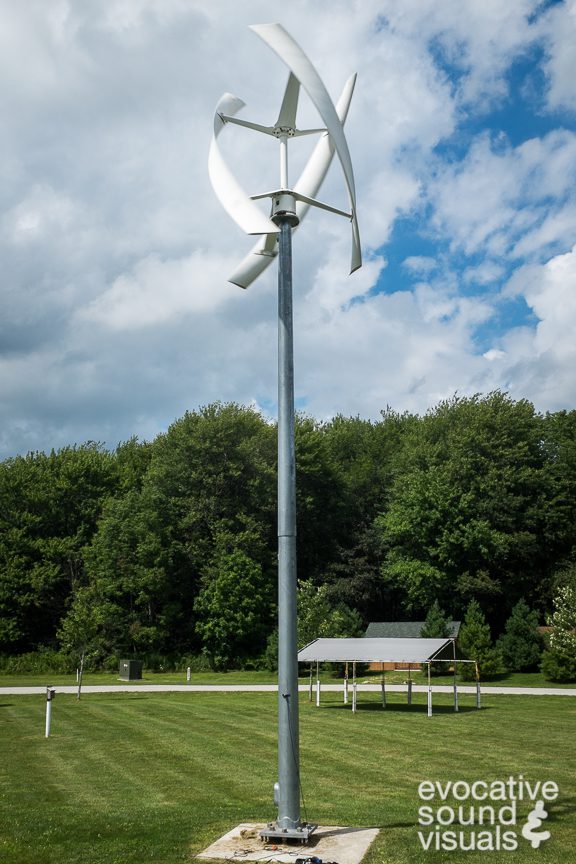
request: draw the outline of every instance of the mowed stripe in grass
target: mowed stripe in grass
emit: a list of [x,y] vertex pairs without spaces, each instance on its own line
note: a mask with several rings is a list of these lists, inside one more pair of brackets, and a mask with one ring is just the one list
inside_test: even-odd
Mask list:
[[[354,717],[336,703],[330,708],[331,693],[322,698],[328,708],[323,712],[310,711],[303,724],[312,738],[308,759],[312,758],[320,768],[310,779],[308,793],[310,799],[321,803],[315,807],[314,817],[324,818],[324,810],[338,807],[358,824],[376,824],[382,827],[380,838],[366,860],[370,862],[459,862],[480,860],[487,852],[424,852],[417,839],[418,797],[418,785],[422,780],[465,781],[504,779],[522,774],[531,781],[552,779],[558,783],[561,792],[559,801],[549,807],[549,827],[553,838],[538,850],[537,861],[556,862],[571,860],[576,831],[574,788],[576,709],[567,698],[493,697],[483,699],[484,711],[466,710],[457,714],[450,711],[450,697],[434,697],[439,713],[428,719],[423,702],[413,714],[401,703],[391,701],[384,711],[376,694],[364,694]],[[514,862],[534,861],[535,851],[523,839],[517,852],[495,853],[493,859]],[[324,717],[339,714],[346,722],[339,725],[339,739],[323,737]],[[532,805],[525,802],[518,805],[518,813],[524,821]],[[340,783],[330,786],[334,772],[338,772]],[[330,801],[328,808],[323,808],[323,801]]]
[[[0,856],[1,862],[88,861],[123,861],[142,860],[150,834],[153,860],[173,860],[213,838],[213,825],[226,825],[230,813],[236,819],[273,815],[268,804],[275,773],[275,697],[243,695],[196,700],[192,694],[119,695],[87,697],[78,704],[73,697],[57,696],[53,710],[53,734],[47,742],[44,738],[44,700],[37,697],[19,697],[0,710],[2,760],[7,769],[1,773]],[[259,722],[263,711],[269,716],[266,724]],[[52,828],[56,823],[61,827],[54,838]],[[262,748],[268,746],[269,753],[262,760]],[[194,845],[197,827],[200,837]]]
[[[272,788],[276,773],[276,696],[272,694],[167,693],[90,695],[77,702],[73,696],[57,695],[53,708],[53,736],[45,741],[43,697],[5,697],[0,708],[0,861],[4,864],[129,864],[148,860],[163,864],[191,859],[200,849],[240,821],[263,821],[273,817]],[[486,697],[484,711],[473,710],[471,699],[460,714],[452,714],[450,696],[435,696],[436,715],[426,717],[425,696],[419,695],[411,712],[400,694],[390,694],[388,708],[382,710],[379,694],[362,694],[356,715],[343,705],[341,694],[324,694],[320,710],[301,697],[302,780],[309,817],[326,824],[378,825],[383,829],[366,860],[367,864],[474,861],[487,853],[422,852],[417,837],[418,784],[423,780],[489,780],[521,774],[532,780],[556,780],[562,796],[550,810],[551,841],[538,850],[538,862],[569,861],[576,838],[573,791],[576,707],[563,698]],[[511,864],[535,860],[531,846],[504,855]]]
[[[179,802],[183,787],[194,790],[194,803],[200,806],[222,806],[222,802],[245,801],[251,773],[251,766],[260,756],[263,738],[258,731],[257,718],[246,703],[255,700],[248,695],[239,701],[244,703],[246,710],[238,715],[224,699],[220,704],[202,706],[190,695],[184,701],[166,693],[164,698],[133,696],[126,700],[110,697],[110,702],[97,704],[97,710],[103,713],[112,711],[116,754],[116,769],[120,771],[123,779],[120,788],[128,781],[132,788],[140,787],[148,803],[155,797],[162,803]],[[267,742],[271,753],[276,747],[272,705],[268,709]],[[236,765],[238,770],[231,772],[230,765]],[[250,726],[251,734],[246,734],[246,726]],[[263,698],[255,697],[261,704]],[[243,774],[242,765],[248,775]]]

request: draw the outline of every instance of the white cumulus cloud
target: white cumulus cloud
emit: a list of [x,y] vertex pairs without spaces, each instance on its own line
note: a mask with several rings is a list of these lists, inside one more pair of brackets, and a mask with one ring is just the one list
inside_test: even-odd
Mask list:
[[[246,25],[279,20],[312,58],[334,99],[353,70],[359,75],[346,129],[355,172],[365,267],[349,278],[350,232],[346,219],[312,210],[294,238],[296,389],[298,401],[319,418],[338,412],[377,417],[384,406],[421,411],[450,394],[504,387],[545,407],[574,405],[574,265],[576,154],[573,73],[574,0],[546,8],[537,0],[335,0],[327,5],[307,0],[211,0],[109,0],[93,3],[61,0],[0,3],[0,105],[4,127],[0,142],[0,456],[92,438],[113,445],[133,434],[155,435],[185,410],[217,399],[264,405],[273,413],[276,396],[276,266],[244,293],[226,279],[253,244],[224,214],[210,187],[206,166],[214,108],[222,92],[233,91],[247,102],[243,116],[265,124],[275,121],[287,70]],[[249,131],[229,128],[223,145],[242,183],[253,194],[277,183],[276,141],[260,141]],[[488,123],[491,110],[507,105],[515,62],[528,63],[545,84],[535,103],[532,131],[515,141]],[[347,205],[340,167],[334,163],[319,196],[341,208]],[[525,305],[526,319],[491,332],[507,303]],[[313,141],[291,143],[290,176],[297,176]],[[317,119],[308,99],[301,95],[302,122]]]

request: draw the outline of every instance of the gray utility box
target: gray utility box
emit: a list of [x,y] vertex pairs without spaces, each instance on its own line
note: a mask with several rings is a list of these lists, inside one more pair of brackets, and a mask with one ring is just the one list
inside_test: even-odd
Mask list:
[[131,681],[136,680],[142,680],[142,662],[137,660],[120,660],[119,667],[119,676],[121,680]]

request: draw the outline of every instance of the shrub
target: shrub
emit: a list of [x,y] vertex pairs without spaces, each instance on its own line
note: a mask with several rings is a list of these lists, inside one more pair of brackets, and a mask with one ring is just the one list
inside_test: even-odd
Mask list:
[[560,683],[576,682],[576,657],[574,656],[560,654],[552,651],[546,650],[542,656],[541,670],[547,680]]
[[73,672],[76,666],[70,658],[56,651],[48,649],[41,649],[37,651],[14,656],[5,656],[0,659],[0,669],[7,674],[26,674],[55,673],[64,674]]
[[188,667],[191,669],[191,673],[205,672],[210,671],[210,664],[208,658],[203,654],[198,655],[183,655],[178,661],[175,666],[175,671],[182,672],[186,672]]
[[170,672],[175,671],[176,665],[174,658],[169,655],[160,654],[155,652],[144,653],[142,657],[143,667],[147,670],[153,672]]
[[276,627],[269,636],[266,644],[266,648],[263,657],[263,662],[265,669],[272,672],[276,672],[278,667],[278,630]]
[[112,672],[118,672],[119,668],[120,658],[115,655],[109,655],[103,659],[101,663],[101,667],[103,671]]

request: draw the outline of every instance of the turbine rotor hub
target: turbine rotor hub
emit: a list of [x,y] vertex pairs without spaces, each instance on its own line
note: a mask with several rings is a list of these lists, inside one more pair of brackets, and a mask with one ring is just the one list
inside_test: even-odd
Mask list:
[[296,202],[294,196],[288,191],[282,191],[272,197],[272,206],[271,219],[278,227],[281,223],[286,222],[293,228],[299,224],[299,218],[296,212]]
[[296,131],[295,127],[291,126],[276,126],[273,130],[273,134],[278,138],[285,137],[294,137]]

